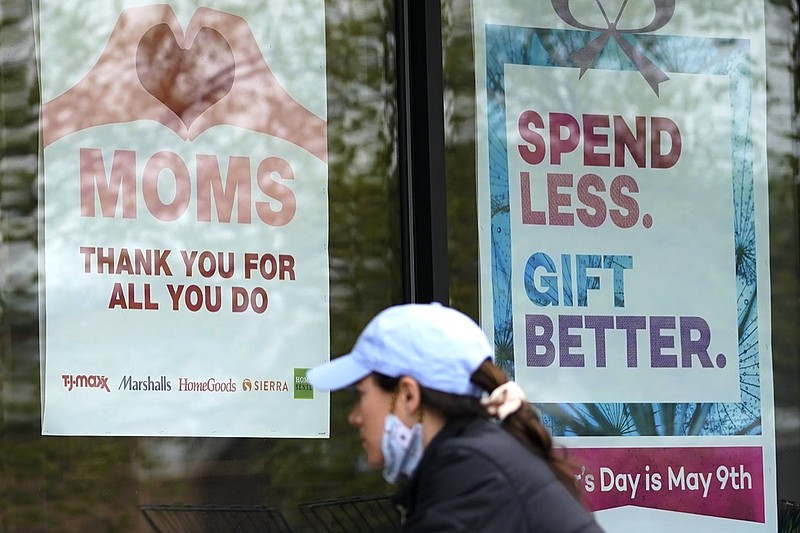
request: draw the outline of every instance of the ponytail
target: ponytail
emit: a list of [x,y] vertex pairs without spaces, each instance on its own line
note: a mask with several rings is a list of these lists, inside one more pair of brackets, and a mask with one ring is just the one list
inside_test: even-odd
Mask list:
[[[537,413],[527,401],[523,401],[519,409],[507,415],[502,421],[502,427],[523,444],[526,448],[546,462],[556,476],[579,501],[583,500],[578,484],[572,473],[572,469],[563,449],[554,449],[552,437]],[[435,411],[448,420],[459,418],[490,418],[491,416],[478,397],[468,395],[462,396],[446,393],[420,386],[421,401],[422,405]],[[487,358],[471,376],[471,382],[483,390],[490,393],[500,386],[510,381],[506,373]],[[385,391],[390,392],[396,389],[399,378],[391,377],[378,373],[373,373],[378,386]]]
[[[556,476],[569,490],[575,496],[580,500],[582,496],[577,482],[571,471],[570,464],[563,450],[557,453],[553,446],[553,439],[537,413],[528,402],[522,402],[521,407],[504,418],[502,422],[503,428],[515,437],[533,453],[543,459],[550,467]],[[487,359],[472,375],[471,381],[485,391],[490,392],[499,386],[509,381],[504,371]]]

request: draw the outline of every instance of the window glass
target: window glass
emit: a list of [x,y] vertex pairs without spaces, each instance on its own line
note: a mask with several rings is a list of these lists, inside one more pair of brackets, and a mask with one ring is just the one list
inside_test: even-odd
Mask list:
[[479,307],[478,284],[479,279],[476,181],[475,134],[475,88],[471,4],[469,0],[443,0],[442,5],[442,27],[445,139],[445,161],[447,196],[450,284],[451,304],[477,320]]
[[[346,393],[332,394],[331,439],[67,437],[41,437],[40,411],[39,325],[38,298],[37,188],[39,133],[39,104],[34,7],[29,0],[3,0],[0,24],[0,123],[0,407],[0,531],[147,531],[163,505],[219,505],[218,514],[201,516],[196,530],[225,530],[216,519],[231,511],[228,506],[264,506],[277,509],[293,531],[309,530],[308,515],[337,509],[309,505],[324,500],[386,493],[389,489],[377,471],[367,471],[357,434],[345,422],[352,398]],[[393,5],[389,2],[352,3],[345,0],[326,1],[326,32],[328,95],[331,355],[347,352],[367,320],[382,308],[401,299],[397,185],[395,66],[393,39]],[[195,517],[173,514],[168,517],[176,526]]]
[[795,474],[800,466],[800,386],[800,333],[797,326],[800,322],[800,273],[798,269],[800,237],[798,230],[800,226],[797,140],[798,92],[798,7],[796,2],[770,1],[766,7],[767,36],[768,150],[770,233],[770,264],[772,307],[772,349],[776,418],[776,440],[778,499],[800,502],[800,482]]
[[[800,502],[800,485],[796,475],[800,453],[800,340],[798,331],[800,299],[798,214],[797,103],[798,58],[797,51],[798,12],[796,2],[770,0],[765,3],[767,30],[768,149],[772,317],[772,349],[776,418],[777,476],[778,499]],[[476,226],[475,97],[471,26],[471,0],[443,0],[442,4],[446,165],[451,296],[453,302],[478,318],[478,240]]]

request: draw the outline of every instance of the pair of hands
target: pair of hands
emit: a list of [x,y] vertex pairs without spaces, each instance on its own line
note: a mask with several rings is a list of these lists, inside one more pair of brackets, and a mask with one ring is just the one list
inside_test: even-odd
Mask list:
[[281,138],[301,147],[323,161],[327,161],[327,123],[298,103],[281,85],[268,66],[247,22],[238,16],[202,7],[195,12],[184,33],[171,7],[162,4],[128,9],[121,14],[98,61],[81,81],[64,93],[44,104],[42,108],[42,131],[44,147],[71,133],[95,126],[139,120],[154,120],[168,127],[185,140],[192,140],[208,129],[218,125],[231,125]]

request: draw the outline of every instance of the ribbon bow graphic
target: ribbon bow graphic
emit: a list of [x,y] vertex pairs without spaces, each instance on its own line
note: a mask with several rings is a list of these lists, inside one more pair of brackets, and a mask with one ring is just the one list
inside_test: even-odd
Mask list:
[[650,23],[640,28],[620,29],[618,23],[629,0],[624,1],[616,17],[612,22],[609,18],[599,0],[595,0],[606,22],[606,28],[587,25],[578,21],[572,13],[570,7],[570,0],[550,0],[556,13],[563,21],[572,26],[580,29],[603,32],[602,34],[574,53],[570,57],[580,68],[579,78],[583,76],[588,69],[593,68],[599,56],[609,39],[613,37],[653,90],[658,96],[659,84],[669,78],[663,71],[625,39],[622,34],[638,34],[656,31],[668,23],[674,14],[675,0],[653,0],[655,11],[653,19]]

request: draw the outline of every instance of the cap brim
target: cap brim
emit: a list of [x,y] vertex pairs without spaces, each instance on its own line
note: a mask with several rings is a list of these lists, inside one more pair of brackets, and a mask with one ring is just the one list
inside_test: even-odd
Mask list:
[[316,389],[335,391],[349,386],[369,375],[373,371],[360,364],[349,354],[329,361],[311,369],[307,372],[306,376],[311,385]]

